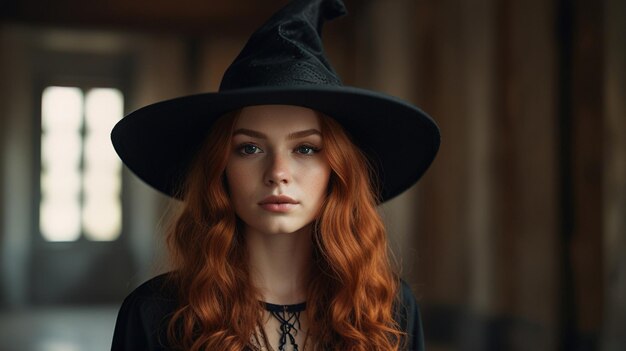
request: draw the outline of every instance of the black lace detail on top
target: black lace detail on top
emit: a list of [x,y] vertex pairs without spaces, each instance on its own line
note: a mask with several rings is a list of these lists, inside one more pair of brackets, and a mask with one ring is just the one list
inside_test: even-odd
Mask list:
[[291,345],[293,350],[298,351],[298,346],[295,340],[295,337],[301,328],[300,317],[300,313],[306,309],[306,302],[292,305],[278,305],[265,302],[265,309],[275,318],[280,322],[280,335],[278,351],[285,351],[285,346],[288,340]]

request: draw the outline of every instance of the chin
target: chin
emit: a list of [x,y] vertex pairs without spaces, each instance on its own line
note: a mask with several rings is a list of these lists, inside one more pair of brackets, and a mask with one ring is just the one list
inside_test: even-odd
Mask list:
[[278,226],[271,226],[264,228],[259,228],[260,231],[270,235],[291,234],[295,233],[303,229],[306,226],[295,226],[285,225],[282,225]]
[[251,228],[254,228],[255,231],[269,235],[292,234],[303,230],[310,227],[311,222],[293,223],[293,221],[286,221],[283,219],[276,219],[266,222],[256,223],[252,223]]

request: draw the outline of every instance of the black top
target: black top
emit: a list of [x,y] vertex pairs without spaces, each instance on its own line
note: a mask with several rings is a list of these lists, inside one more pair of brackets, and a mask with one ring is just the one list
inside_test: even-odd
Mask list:
[[[120,309],[114,331],[112,346],[112,351],[162,351],[171,350],[167,347],[166,330],[169,319],[178,306],[176,299],[177,294],[170,286],[166,285],[167,275],[160,275],[144,283],[127,296]],[[396,314],[396,319],[402,330],[408,334],[408,351],[424,351],[422,327],[418,305],[408,285],[403,280],[399,291],[401,304]]]

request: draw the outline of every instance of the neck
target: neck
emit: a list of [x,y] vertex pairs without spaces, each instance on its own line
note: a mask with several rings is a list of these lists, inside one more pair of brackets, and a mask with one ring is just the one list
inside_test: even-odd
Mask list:
[[285,234],[267,234],[256,232],[250,229],[246,229],[246,243],[248,248],[251,280],[253,285],[260,291],[265,302],[282,305],[295,304],[306,301],[306,291],[312,258],[311,231],[308,226],[297,232]]

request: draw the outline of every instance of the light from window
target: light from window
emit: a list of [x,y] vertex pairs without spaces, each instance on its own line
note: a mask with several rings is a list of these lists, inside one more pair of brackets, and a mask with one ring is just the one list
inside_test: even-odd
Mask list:
[[123,116],[123,98],[120,90],[99,88],[90,90],[86,96],[86,107],[85,120],[86,124],[84,166],[84,193],[83,224],[86,237],[93,240],[108,241],[116,239],[120,232],[121,226],[121,183],[120,179],[121,169],[121,164],[115,153],[110,140],[109,133],[117,121]]
[[44,90],[42,98],[41,177],[40,230],[44,238],[49,241],[76,241],[83,233],[88,240],[107,241],[115,240],[121,234],[121,164],[115,155],[109,139],[110,130],[123,114],[123,96],[119,90],[106,88],[91,89],[85,95],[81,89],[74,87],[49,87]]
[[42,125],[41,148],[42,167],[41,178],[40,229],[44,238],[50,241],[70,241],[77,240],[81,234],[80,223],[80,168],[81,150],[82,106],[83,96],[80,89],[68,87],[49,87],[44,90],[42,98]]

